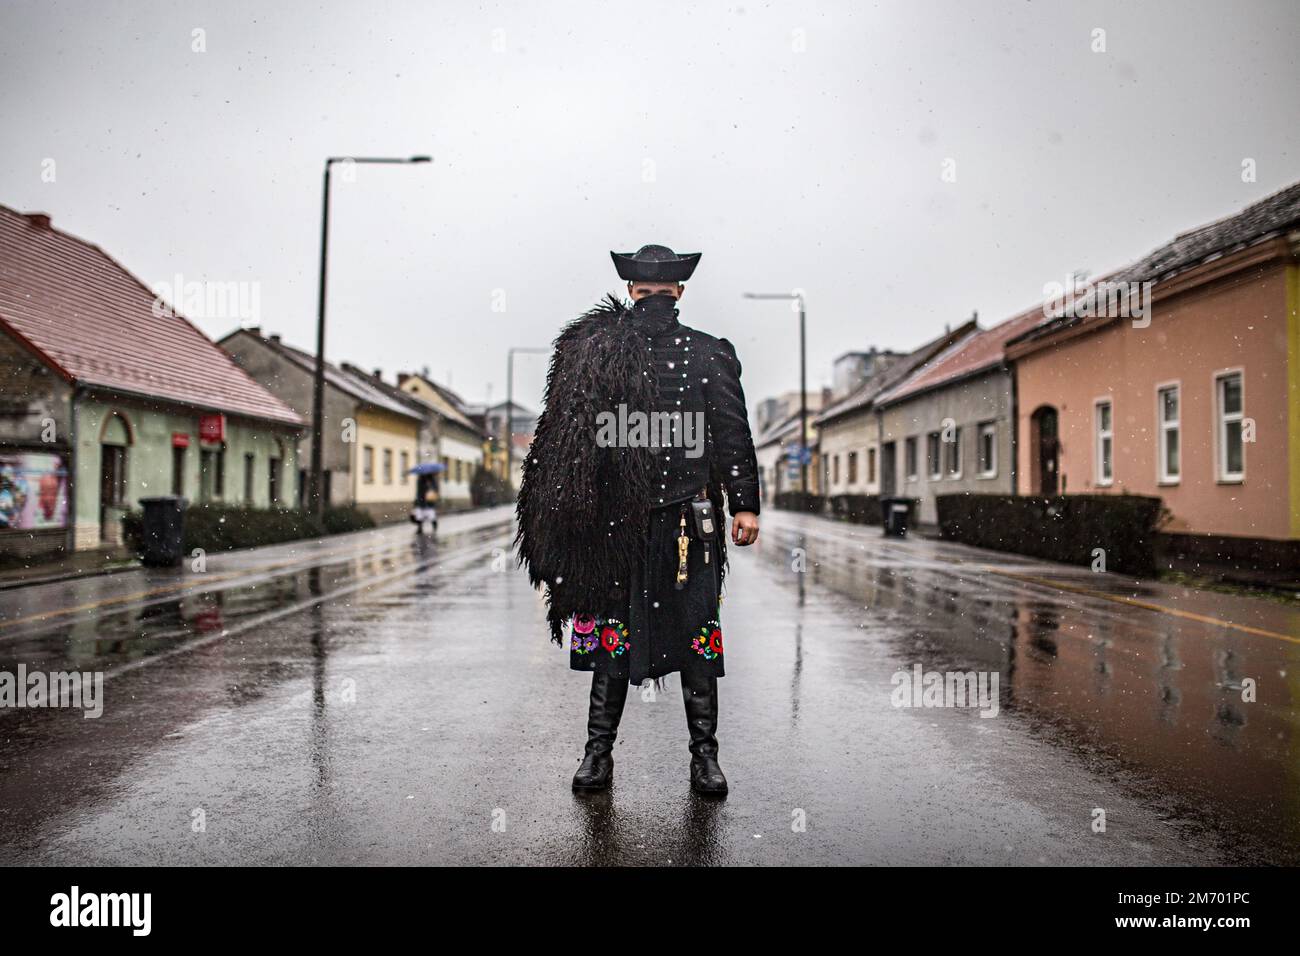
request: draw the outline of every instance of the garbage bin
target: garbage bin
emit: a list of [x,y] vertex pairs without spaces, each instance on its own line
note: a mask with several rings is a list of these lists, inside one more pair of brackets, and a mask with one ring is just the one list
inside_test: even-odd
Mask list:
[[881,499],[883,529],[886,536],[905,537],[910,522],[913,504],[912,499],[897,497],[887,497]]
[[183,556],[184,514],[188,502],[180,496],[168,495],[140,499],[142,514],[142,560],[145,565],[174,567],[180,564]]

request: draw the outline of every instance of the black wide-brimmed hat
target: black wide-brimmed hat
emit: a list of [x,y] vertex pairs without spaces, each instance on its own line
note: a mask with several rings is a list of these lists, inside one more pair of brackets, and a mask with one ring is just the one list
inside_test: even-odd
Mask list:
[[620,278],[628,281],[659,282],[685,282],[690,278],[700,258],[702,253],[678,255],[666,246],[650,244],[642,246],[636,253],[610,253]]

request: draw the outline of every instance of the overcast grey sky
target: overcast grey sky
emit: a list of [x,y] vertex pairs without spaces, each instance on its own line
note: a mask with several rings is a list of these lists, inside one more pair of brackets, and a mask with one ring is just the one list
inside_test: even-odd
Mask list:
[[[604,2],[17,2],[0,0],[0,204],[52,213],[55,225],[99,244],[146,281],[258,282],[262,327],[307,348],[314,342],[322,158],[328,155],[434,155],[432,166],[357,168],[355,181],[334,184],[328,357],[393,372],[425,365],[472,400],[505,395],[505,348],[548,344],[561,324],[618,284],[607,253],[655,241],[704,256],[682,304],[683,320],[737,343],[750,401],[797,385],[797,323],[783,304],[742,301],[742,290],[804,290],[809,304],[809,383],[829,383],[832,358],[873,345],[906,350],[977,310],[986,326],[1038,301],[1044,284],[1082,267],[1097,273],[1130,260],[1186,228],[1227,214],[1300,178],[1299,7],[1294,1],[1224,3]],[[519,359],[516,393],[535,404],[543,381],[543,359]],[[196,319],[215,338],[239,323],[228,319]],[[1241,181],[1244,158],[1256,160],[1257,182]],[[1094,29],[1104,29],[1106,52],[1092,52]],[[946,159],[955,160],[956,182],[941,179]]]

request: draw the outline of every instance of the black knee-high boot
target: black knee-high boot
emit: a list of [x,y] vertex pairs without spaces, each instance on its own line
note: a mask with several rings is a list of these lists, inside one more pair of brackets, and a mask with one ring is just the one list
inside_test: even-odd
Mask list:
[[690,772],[692,789],[703,795],[717,797],[727,795],[728,785],[717,759],[718,743],[716,736],[718,716],[718,697],[717,678],[712,676],[691,678],[684,671],[680,677],[690,737],[690,749],[692,756]]
[[594,671],[591,687],[588,726],[588,739],[583,760],[572,782],[573,790],[594,791],[608,788],[612,780],[613,767],[612,752],[629,688],[628,679],[611,677]]

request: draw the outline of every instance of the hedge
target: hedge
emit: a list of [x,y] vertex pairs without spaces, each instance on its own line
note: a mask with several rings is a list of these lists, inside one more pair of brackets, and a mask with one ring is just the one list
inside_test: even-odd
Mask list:
[[368,529],[376,527],[376,521],[371,513],[352,506],[333,506],[325,508],[322,518],[325,534],[339,534]]
[[811,493],[806,494],[800,491],[781,491],[774,496],[774,504],[776,508],[786,510],[802,511],[815,514],[821,513],[825,508],[826,501],[825,497]]
[[882,517],[879,495],[856,494],[843,494],[829,497],[831,514],[838,519],[854,523],[873,525],[882,525]]
[[1012,552],[1072,564],[1093,565],[1098,547],[1104,551],[1105,569],[1141,576],[1155,575],[1157,530],[1165,517],[1161,498],[1124,494],[1108,495],[1069,495],[1048,497],[966,493],[936,496],[940,533],[943,538],[995,550]]
[[[306,510],[273,508],[261,509],[214,504],[194,504],[185,511],[183,549],[187,554],[196,548],[211,552],[253,547],[371,528],[376,523],[370,514],[352,507],[332,507],[326,509],[320,522]],[[141,551],[142,531],[142,515],[134,510],[124,517],[123,530],[127,541],[136,552]]]

